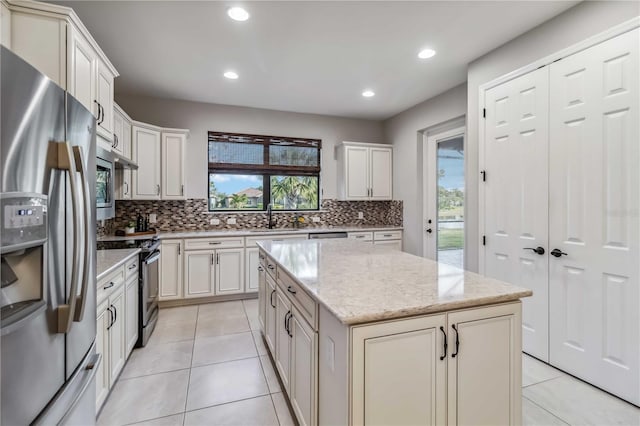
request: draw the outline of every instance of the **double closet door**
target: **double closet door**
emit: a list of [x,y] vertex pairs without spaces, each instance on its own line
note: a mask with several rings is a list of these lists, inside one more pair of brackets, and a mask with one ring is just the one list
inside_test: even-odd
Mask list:
[[639,29],[635,29],[486,91],[485,96],[484,191],[484,274],[533,289],[534,296],[523,300],[523,345],[524,351],[633,403],[640,404],[640,191]]

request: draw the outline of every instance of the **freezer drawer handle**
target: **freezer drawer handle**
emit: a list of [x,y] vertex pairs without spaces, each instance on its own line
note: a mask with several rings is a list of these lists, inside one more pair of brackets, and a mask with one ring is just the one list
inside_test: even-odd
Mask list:
[[79,216],[77,179],[75,177],[76,166],[73,151],[69,142],[65,141],[63,142],[54,142],[51,146],[49,153],[51,156],[49,160],[49,164],[51,168],[67,171],[70,177],[68,180],[70,188],[72,204],[73,230],[73,246],[71,282],[71,286],[69,292],[69,299],[67,303],[59,305],[57,311],[58,320],[57,327],[57,333],[66,333],[70,331],[75,316],[80,266],[79,250],[81,234]]
[[77,170],[80,174],[82,183],[83,201],[85,213],[83,222],[84,226],[84,254],[82,284],[81,293],[78,299],[73,321],[80,322],[83,320],[85,308],[89,291],[90,280],[90,267],[92,260],[90,242],[90,236],[92,232],[90,228],[90,218],[92,213],[92,209],[87,175],[87,168],[85,163],[83,149],[79,146],[74,146],[73,149]]

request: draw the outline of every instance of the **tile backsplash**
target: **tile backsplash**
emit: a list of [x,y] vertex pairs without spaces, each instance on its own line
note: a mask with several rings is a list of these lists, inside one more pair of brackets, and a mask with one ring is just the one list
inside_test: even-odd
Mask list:
[[[98,222],[98,236],[113,234],[118,229],[124,229],[128,222],[136,219],[138,214],[146,215],[156,214],[158,222],[149,225],[160,231],[175,231],[241,229],[267,227],[267,213],[245,212],[220,212],[212,213],[207,210],[207,199],[189,199],[185,200],[157,200],[116,201],[116,217],[105,221],[103,226]],[[295,216],[299,215],[305,217],[305,228],[353,225],[402,226],[403,210],[402,201],[342,201],[330,200],[322,200],[320,211],[290,212],[274,212],[273,216],[277,228],[291,228]],[[209,220],[216,218],[221,222],[217,225],[211,225]],[[229,218],[236,218],[236,223],[232,225],[226,224]],[[320,222],[312,222],[312,217],[320,217]],[[358,219],[358,212],[363,212],[364,218]]]

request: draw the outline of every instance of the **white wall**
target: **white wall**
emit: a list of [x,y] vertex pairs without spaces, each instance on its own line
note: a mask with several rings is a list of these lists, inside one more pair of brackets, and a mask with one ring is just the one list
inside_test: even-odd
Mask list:
[[403,224],[405,228],[403,245],[405,251],[418,255],[422,255],[422,243],[423,231],[422,227],[423,203],[422,178],[423,174],[422,155],[422,143],[423,139],[421,131],[462,116],[466,113],[466,101],[467,95],[466,84],[462,84],[411,108],[389,119],[384,122],[384,132],[387,140],[394,145],[394,182],[393,193],[394,199],[403,200]]
[[191,198],[207,198],[207,131],[218,131],[322,139],[322,180],[323,198],[329,199],[337,197],[337,164],[334,158],[334,146],[343,140],[381,143],[385,143],[381,122],[375,121],[279,111],[154,98],[139,96],[116,95],[116,101],[133,119],[164,127],[185,128],[190,130],[190,139],[187,145],[186,160],[186,197]]
[[[479,93],[479,86],[492,80],[569,46],[632,18],[640,14],[640,2],[620,2],[616,1],[598,2],[587,1],[580,4],[481,57],[469,64],[468,72],[467,143],[464,153],[467,157],[466,182],[466,201],[469,212],[466,219],[468,246],[479,248],[478,207],[478,144],[480,120]],[[471,255],[477,250],[468,250],[466,268],[474,271],[478,271],[478,257]]]

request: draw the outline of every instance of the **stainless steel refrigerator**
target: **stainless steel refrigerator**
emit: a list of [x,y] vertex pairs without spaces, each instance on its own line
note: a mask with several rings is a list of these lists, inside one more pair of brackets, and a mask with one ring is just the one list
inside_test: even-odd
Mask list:
[[76,424],[85,426],[95,424],[95,375],[100,358],[95,352],[96,318],[96,257],[95,244],[96,122],[91,113],[70,95],[16,55],[2,46],[0,54],[0,146],[0,221],[1,259],[1,345],[0,421],[1,425],[52,424]]

